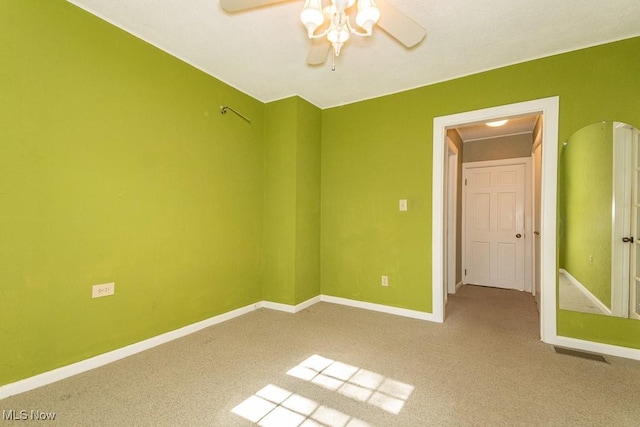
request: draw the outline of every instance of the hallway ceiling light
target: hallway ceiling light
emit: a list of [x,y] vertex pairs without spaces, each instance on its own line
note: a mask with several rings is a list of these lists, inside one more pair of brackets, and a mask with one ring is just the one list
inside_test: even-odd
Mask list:
[[507,118],[503,120],[495,121],[491,122],[487,122],[486,125],[490,127],[498,127],[502,126],[508,122]]

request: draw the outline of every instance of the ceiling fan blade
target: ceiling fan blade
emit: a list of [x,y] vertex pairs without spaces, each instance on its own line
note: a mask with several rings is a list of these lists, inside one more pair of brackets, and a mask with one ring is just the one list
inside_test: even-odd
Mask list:
[[318,39],[311,39],[311,41],[307,58],[307,63],[310,65],[320,65],[325,62],[329,52],[331,45],[326,38],[320,38]]
[[384,0],[376,0],[376,4],[380,10],[380,19],[377,23],[377,25],[408,48],[413,47],[423,40],[426,35],[426,30],[421,26],[406,15]]
[[220,4],[223,9],[228,12],[235,12],[248,9],[255,8],[277,3],[283,2],[288,0],[220,0]]

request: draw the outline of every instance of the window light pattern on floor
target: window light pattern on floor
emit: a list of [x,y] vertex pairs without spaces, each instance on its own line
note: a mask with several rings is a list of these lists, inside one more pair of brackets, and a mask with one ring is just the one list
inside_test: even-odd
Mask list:
[[414,386],[391,379],[379,374],[317,355],[313,355],[286,373],[289,375],[315,384],[361,402],[365,402],[391,413],[398,415],[414,388]]
[[341,427],[370,427],[367,423],[336,410],[271,384],[270,384],[234,408],[231,412],[263,427],[313,427],[318,426]]

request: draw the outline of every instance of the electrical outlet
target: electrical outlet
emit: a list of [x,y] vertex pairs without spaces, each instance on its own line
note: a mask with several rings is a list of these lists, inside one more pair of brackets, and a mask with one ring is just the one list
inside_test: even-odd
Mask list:
[[408,210],[407,201],[406,199],[402,199],[400,200],[399,201],[399,210],[404,212]]
[[100,284],[92,286],[92,298],[96,298],[114,295],[115,291],[115,284],[113,281],[112,283]]
[[381,285],[385,287],[388,286],[388,276],[384,275],[381,278]]
[[593,264],[593,256],[591,255],[589,255],[588,259],[590,264]]

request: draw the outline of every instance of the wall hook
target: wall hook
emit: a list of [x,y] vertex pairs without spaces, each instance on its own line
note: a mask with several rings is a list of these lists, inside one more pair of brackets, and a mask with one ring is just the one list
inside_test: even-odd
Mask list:
[[249,123],[252,123],[250,119],[245,116],[232,108],[228,106],[220,106],[220,111],[222,115],[224,115],[229,111],[231,111]]

